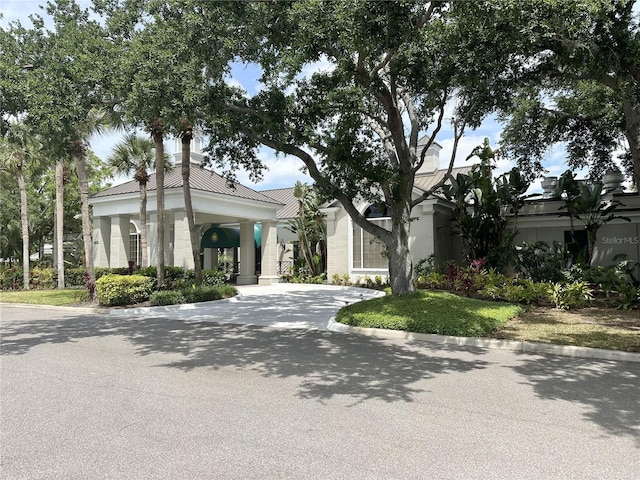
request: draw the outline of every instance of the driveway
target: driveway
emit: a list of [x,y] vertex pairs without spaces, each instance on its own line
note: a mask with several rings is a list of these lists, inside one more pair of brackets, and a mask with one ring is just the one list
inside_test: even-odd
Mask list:
[[345,331],[345,326],[332,321],[337,311],[343,306],[367,299],[384,296],[383,292],[364,288],[323,285],[294,284],[283,283],[269,286],[237,286],[239,296],[226,300],[174,306],[111,310],[111,315],[128,316],[142,316],[156,318],[169,316],[173,319],[191,322],[206,322],[229,323],[285,328],[341,331]]
[[[128,316],[39,309],[2,307],[0,358],[0,467],[2,479],[352,479],[637,479],[640,468],[640,364],[457,347],[404,339],[385,339],[300,328],[278,328],[209,322],[215,315],[203,309],[199,323],[177,319],[173,313]],[[257,288],[234,304],[281,322],[302,324],[309,308],[325,320],[337,306],[316,311],[320,299],[335,304],[334,295],[308,302],[294,289],[283,294],[298,304],[285,306],[289,313],[283,316],[273,312],[274,298]]]

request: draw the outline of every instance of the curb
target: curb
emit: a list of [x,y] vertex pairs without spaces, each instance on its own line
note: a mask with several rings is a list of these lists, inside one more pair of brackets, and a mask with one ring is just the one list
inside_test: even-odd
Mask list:
[[45,310],[52,310],[71,311],[81,313],[85,313],[108,314],[111,310],[98,307],[86,307],[64,306],[59,306],[35,304],[15,303],[6,303],[0,302],[0,306],[2,309],[7,308],[27,308]]
[[587,358],[616,361],[640,362],[640,353],[626,352],[585,347],[537,343],[538,342],[504,340],[481,338],[448,336],[408,332],[403,331],[356,327],[337,323],[332,317],[327,328],[332,331],[356,334],[380,338],[393,339],[402,339],[416,341],[423,341],[443,345],[447,344],[465,347],[477,347],[481,348],[507,350],[515,352],[548,354],[571,357]]

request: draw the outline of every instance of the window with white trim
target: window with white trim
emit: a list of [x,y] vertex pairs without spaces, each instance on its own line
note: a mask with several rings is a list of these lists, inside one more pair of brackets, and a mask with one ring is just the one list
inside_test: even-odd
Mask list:
[[130,222],[130,236],[129,261],[133,261],[135,265],[141,265],[140,238],[140,234],[135,224]]
[[[372,235],[353,223],[352,267],[355,269],[361,268],[366,269],[388,269],[388,259],[383,255],[384,251],[384,247],[383,243]],[[372,205],[364,213],[365,217],[370,221],[389,231],[391,228],[391,220],[386,206]]]

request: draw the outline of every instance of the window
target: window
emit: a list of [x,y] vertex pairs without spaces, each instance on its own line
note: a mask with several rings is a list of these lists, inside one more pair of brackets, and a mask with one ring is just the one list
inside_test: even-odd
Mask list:
[[[384,251],[384,247],[383,243],[354,223],[353,228],[353,268],[376,269],[388,269],[388,259],[383,255]],[[391,230],[391,221],[386,206],[382,205],[371,205],[365,212],[365,217],[370,221],[388,230]]]
[[571,263],[582,262],[589,261],[587,260],[588,240],[588,236],[586,230],[575,230],[573,231],[564,231],[564,242],[571,257]]
[[131,223],[130,226],[130,233],[129,256],[129,261],[133,261],[135,265],[141,265],[140,244],[140,235],[135,224]]

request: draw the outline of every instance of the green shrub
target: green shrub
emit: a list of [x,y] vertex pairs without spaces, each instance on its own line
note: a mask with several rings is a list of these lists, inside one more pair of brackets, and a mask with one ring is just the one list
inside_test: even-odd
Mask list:
[[139,275],[122,275],[110,274],[101,277],[96,283],[96,292],[99,303],[106,306],[129,305],[139,303],[148,300],[151,294],[153,282],[150,278]]
[[300,274],[285,276],[282,277],[285,283],[310,284],[323,284],[326,277],[324,273],[316,276],[305,274]]
[[536,282],[557,282],[563,279],[562,272],[566,264],[567,256],[564,246],[555,241],[552,246],[543,241],[538,241],[533,243],[524,243],[520,246],[516,246],[516,261],[514,266],[515,271]]
[[[86,272],[86,269],[82,267],[76,267],[72,268],[65,269],[64,275],[65,285],[66,287],[83,286],[85,285],[85,281],[84,276]],[[99,278],[98,273],[98,268],[96,268],[96,278]]]
[[441,273],[433,272],[428,274],[419,276],[416,279],[416,286],[419,288],[446,289],[448,285],[447,282],[446,276]]
[[174,291],[162,291],[154,292],[150,298],[150,303],[155,306],[188,303],[196,303],[217,300],[234,296],[237,294],[237,290],[232,285],[218,285],[216,286],[192,287]]
[[[97,267],[94,269],[95,273],[96,280],[106,275],[113,274],[112,269],[104,267]],[[84,274],[83,272],[82,281],[79,285],[84,285]]]
[[416,278],[421,277],[427,276],[431,274],[436,272],[435,265],[434,267],[435,257],[432,255],[427,258],[424,258],[418,261],[414,268],[414,273]]
[[218,286],[226,284],[227,279],[226,272],[217,270],[202,270],[202,286]]
[[153,306],[161,306],[178,304],[187,303],[184,297],[180,291],[156,291],[151,294],[150,299],[150,304]]
[[217,300],[221,299],[222,297],[217,287],[213,286],[205,286],[207,287],[193,288],[181,290],[181,292],[185,300],[185,303],[196,303]]
[[152,278],[157,278],[157,267],[155,266],[147,266],[149,267],[144,267],[137,270],[135,274],[146,276]]
[[616,298],[616,303],[618,308],[627,309],[631,309],[635,307],[640,301],[640,287],[636,287],[630,282],[622,282],[616,286],[617,295]]
[[23,271],[21,267],[13,266],[11,267],[4,267],[0,268],[0,288],[3,290],[15,290],[23,288]]
[[224,298],[229,298],[237,295],[237,290],[234,286],[226,284],[225,285],[221,285],[217,287],[223,299]]
[[30,270],[30,287],[36,289],[51,289],[55,288],[56,284],[56,276],[54,272],[53,268],[45,268],[35,267]]
[[575,282],[568,284],[564,284],[556,283],[550,286],[548,292],[549,299],[557,308],[566,309],[581,307],[588,301],[590,301],[593,297],[592,291],[585,282]]

